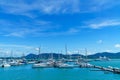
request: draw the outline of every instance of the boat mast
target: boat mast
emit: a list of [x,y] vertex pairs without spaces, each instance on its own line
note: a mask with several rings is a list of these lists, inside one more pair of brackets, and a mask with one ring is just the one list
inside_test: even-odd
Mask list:
[[37,60],[39,60],[40,56],[40,47],[38,47],[37,49],[36,47],[37,55],[36,53],[37,57]]
[[59,61],[61,57],[60,54],[61,54],[58,50],[58,59]]
[[38,53],[40,60],[41,58],[41,53],[40,55],[41,51],[40,53],[40,46],[38,49]]
[[21,59],[22,58],[23,61],[25,59],[25,55],[23,51],[22,55]]
[[85,47],[85,57],[87,63],[87,49]]
[[67,45],[65,45],[65,48],[66,58],[68,58],[67,55],[68,57]]
[[80,57],[79,53],[81,52],[78,50],[78,54],[77,58],[79,59]]
[[51,59],[54,59],[53,54],[53,52],[51,52]]
[[10,56],[12,60],[13,56],[13,50],[11,50],[11,56]]

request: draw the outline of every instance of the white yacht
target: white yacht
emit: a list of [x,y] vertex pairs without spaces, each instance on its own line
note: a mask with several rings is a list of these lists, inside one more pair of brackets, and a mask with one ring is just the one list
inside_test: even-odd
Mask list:
[[110,58],[109,58],[105,56],[101,57],[101,56],[97,59],[94,60],[97,61],[110,61]]
[[1,67],[9,67],[12,66],[5,61],[2,61],[4,62],[1,64]]
[[49,68],[54,67],[54,60],[49,59],[48,61],[36,63],[35,64],[34,63],[32,67],[35,68]]
[[45,68],[49,66],[45,63],[36,63],[35,65],[34,63],[32,67],[35,68]]
[[12,60],[8,63],[12,66],[18,66],[19,64],[20,63],[16,60]]
[[61,63],[57,63],[56,67],[59,68],[74,68],[74,65],[69,64],[60,62]]

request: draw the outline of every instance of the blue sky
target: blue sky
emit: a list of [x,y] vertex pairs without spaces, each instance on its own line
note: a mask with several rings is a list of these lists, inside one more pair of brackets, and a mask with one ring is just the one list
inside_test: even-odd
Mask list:
[[65,53],[64,48],[65,44],[67,44],[68,48],[68,52],[69,54],[73,53],[77,53],[79,49],[81,54],[84,54],[84,48],[88,48],[88,54],[93,54],[97,52],[119,52],[120,50],[120,0],[115,0],[117,1],[111,0],[61,0],[0,0],[0,52],[0,56],[6,56],[4,55],[10,56],[12,50],[14,54],[14,56],[19,56],[23,54],[23,53],[27,53],[32,52],[37,54],[36,48],[41,46],[41,52],[61,52]]

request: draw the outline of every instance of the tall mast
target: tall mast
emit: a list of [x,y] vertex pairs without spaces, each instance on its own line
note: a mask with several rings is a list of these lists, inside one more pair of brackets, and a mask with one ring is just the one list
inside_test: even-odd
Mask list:
[[85,56],[87,62],[87,49],[85,47]]
[[22,56],[23,61],[25,59],[25,55],[23,51]]
[[10,56],[12,60],[13,56],[13,51],[11,49],[11,56]]
[[60,57],[60,52],[58,50],[58,58],[57,58],[59,61]]
[[38,54],[40,54],[40,46],[38,49]]
[[55,58],[53,56],[53,52],[51,52],[51,59]]
[[67,55],[68,57],[67,45],[65,45],[65,48],[66,58],[68,58]]
[[61,49],[60,58],[61,60],[63,58],[62,54],[62,50]]
[[37,54],[35,55],[39,55],[37,57],[38,60],[40,56],[40,47],[38,47],[37,49],[36,47]]
[[78,49],[78,54],[77,58],[79,59],[80,58],[79,53],[80,53]]
[[38,53],[40,60],[41,58],[41,57],[40,54],[41,56],[40,52],[41,54],[40,50],[40,46],[38,49]]

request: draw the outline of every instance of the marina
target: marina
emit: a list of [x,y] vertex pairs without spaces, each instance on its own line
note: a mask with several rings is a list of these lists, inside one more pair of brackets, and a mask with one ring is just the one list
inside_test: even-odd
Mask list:
[[[9,60],[10,59],[2,60],[1,58],[0,62],[1,61],[0,67],[3,68],[5,68],[13,66],[18,66],[27,65],[31,64],[31,67],[34,68],[56,68],[67,69],[72,68],[70,69],[77,68],[87,68],[100,69],[97,71],[101,70],[99,71],[107,71],[113,73],[120,74],[120,68],[115,67],[111,66],[103,67],[105,66],[98,66],[89,62],[86,62],[86,60],[80,60],[82,59],[78,60],[80,59],[76,60],[70,60],[64,59],[64,61],[60,59],[60,60],[51,59],[38,61],[34,60],[36,61],[32,61],[32,62],[26,59],[22,60],[24,59],[14,60],[15,59]],[[92,61],[94,61],[93,59]],[[95,61],[96,63],[96,60]]]
[[0,0],[0,80],[120,80],[120,0],[63,0]]
[[[92,79],[98,80],[102,80],[100,79],[105,80],[107,79],[114,80],[112,79],[119,80],[120,76],[118,72],[117,74],[113,72],[112,68],[114,67],[115,68],[116,65],[118,65],[117,67],[119,68],[120,67],[119,64],[120,60],[110,60],[112,61],[108,61],[104,63],[105,62],[99,61],[93,61],[88,64],[82,63],[80,68],[80,66],[76,66],[75,68],[75,66],[71,68],[66,67],[62,68],[53,67],[35,68],[31,67],[33,66],[33,63],[27,64],[23,64],[18,66],[2,67],[0,69],[1,74],[0,75],[0,79],[8,80],[8,78],[4,76],[7,75],[5,74],[9,75],[9,80],[24,80],[22,79],[31,80],[35,79],[37,80],[41,79],[48,80],[57,80],[55,79],[60,80],[65,80],[67,79],[72,80],[74,79],[81,80],[81,78],[87,80],[94,80]],[[96,65],[97,66],[89,65],[92,64]],[[95,75],[94,77],[92,76]],[[112,65],[113,67],[111,67]],[[14,74],[14,78],[13,76]],[[117,68],[116,69],[117,71]],[[109,69],[111,70],[108,70]],[[99,78],[100,77],[102,78]]]

